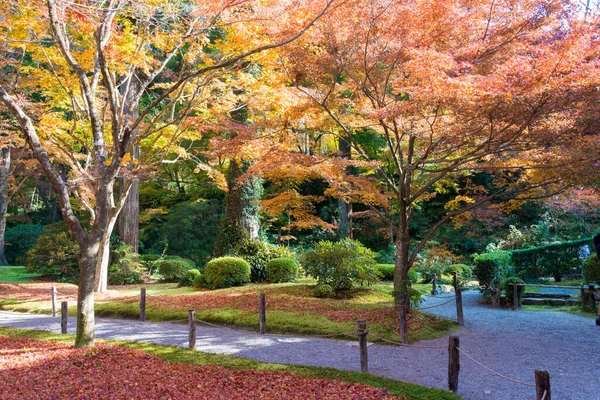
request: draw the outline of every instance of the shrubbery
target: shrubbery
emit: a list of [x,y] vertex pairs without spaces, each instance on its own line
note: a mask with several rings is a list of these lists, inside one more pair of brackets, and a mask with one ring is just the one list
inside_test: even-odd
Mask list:
[[454,271],[457,275],[458,283],[460,286],[468,284],[472,279],[473,275],[473,271],[471,267],[467,265],[463,264],[454,264],[444,268],[443,274],[452,279]]
[[187,273],[191,269],[195,268],[195,264],[191,260],[187,260],[180,257],[174,256],[169,256],[156,262],[157,270],[163,281],[168,282],[179,282]]
[[315,287],[314,287],[312,291],[312,295],[315,297],[320,298],[332,297],[335,293],[334,290],[331,285],[325,284],[320,284]]
[[207,287],[212,289],[225,288],[244,284],[250,282],[250,266],[244,259],[237,257],[221,257],[210,261],[206,266],[203,276]]
[[21,264],[25,263],[25,253],[32,248],[44,231],[44,226],[36,224],[20,224],[6,230],[5,235],[5,253],[7,261],[11,265]]
[[56,224],[48,225],[33,247],[26,254],[26,268],[29,273],[38,273],[44,275],[52,275],[57,276],[58,281],[76,281],[78,277],[79,246],[67,229],[65,222],[61,222]]
[[151,275],[155,272],[156,268],[156,262],[160,260],[161,260],[161,256],[158,254],[142,254],[140,255],[139,256],[139,260],[143,269],[150,275]]
[[583,278],[585,283],[594,282],[600,285],[600,261],[597,255],[594,254],[586,259],[583,264]]
[[293,281],[296,277],[298,273],[298,264],[294,259],[290,258],[281,257],[270,260],[265,267],[266,271],[267,281],[271,283],[278,283],[289,282]]
[[501,284],[501,277],[506,275],[509,271],[510,257],[510,253],[505,251],[498,251],[500,252],[486,253],[478,255],[474,258],[475,271],[474,271],[480,286],[484,292],[499,288]]
[[278,258],[293,258],[293,254],[288,248],[274,245],[258,240],[244,240],[235,247],[231,253],[232,256],[240,257],[247,261],[251,267],[251,282],[265,282],[267,279],[266,265],[270,260]]
[[[395,264],[376,264],[375,267],[380,278],[385,281],[393,281],[394,277],[395,269]],[[408,278],[412,283],[416,283],[420,280],[421,276],[417,271],[412,269],[408,271]]]
[[515,271],[518,276],[526,280],[552,276],[558,283],[566,275],[575,275],[580,271],[581,265],[581,261],[579,258],[579,251],[582,246],[591,242],[590,239],[579,240],[559,243],[554,243],[538,247],[515,250],[511,251],[511,264],[515,267]]
[[347,239],[336,243],[325,241],[317,243],[314,248],[303,255],[302,264],[307,274],[313,277],[321,284],[326,284],[331,285],[334,290],[343,289],[348,289],[357,283],[371,283],[376,281],[377,274],[375,268],[375,254],[370,250],[365,247],[359,242]]
[[199,270],[195,269],[190,269],[179,282],[179,286],[194,286],[197,278],[201,276],[201,272]]
[[138,254],[132,251],[132,247],[124,243],[119,241],[114,247],[111,252],[111,264],[108,271],[108,284],[111,285],[137,284],[144,282],[141,275],[142,269],[142,264],[140,263]]

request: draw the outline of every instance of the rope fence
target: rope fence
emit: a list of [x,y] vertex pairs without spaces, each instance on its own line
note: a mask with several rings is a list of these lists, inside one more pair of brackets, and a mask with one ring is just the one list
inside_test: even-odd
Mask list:
[[[450,336],[448,346],[438,345],[423,345],[403,343],[387,339],[368,331],[366,321],[360,319],[357,330],[345,332],[320,335],[309,335],[316,338],[327,338],[356,336],[358,340],[360,355],[360,367],[362,372],[368,372],[368,344],[367,340],[369,336],[376,340],[395,346],[410,349],[428,349],[435,350],[448,349],[448,387],[450,391],[457,392],[458,386],[461,354],[479,367],[497,377],[523,386],[536,388],[536,400],[551,400],[550,380],[548,371],[535,370],[535,383],[525,382],[511,378],[498,372],[478,361],[459,347],[460,339],[454,336]],[[222,329],[226,329],[234,331],[243,331],[247,333],[254,333],[247,330],[212,323],[204,320],[196,319],[195,310],[189,309],[187,319],[173,320],[169,323],[188,323],[188,347],[196,350],[196,326],[201,325]],[[462,325],[462,296],[461,289],[456,284],[454,296],[444,297],[450,299],[442,303],[430,306],[412,309],[422,310],[440,307],[456,301],[458,322]],[[167,304],[182,308],[183,304],[165,300],[162,296],[146,295],[146,288],[140,288],[140,319],[143,323],[146,319],[145,310],[147,297],[155,297],[160,303]],[[259,299],[259,326],[260,334],[266,334],[266,305],[265,294],[260,294]],[[67,301],[61,301],[61,332],[67,334],[67,314],[68,308]],[[56,298],[59,294],[53,285],[52,290],[53,316],[56,312]]]

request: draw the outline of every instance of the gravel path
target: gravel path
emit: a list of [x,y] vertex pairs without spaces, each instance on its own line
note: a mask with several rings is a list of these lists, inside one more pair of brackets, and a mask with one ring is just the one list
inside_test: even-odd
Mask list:
[[[463,296],[466,326],[457,332],[464,352],[496,371],[517,380],[534,383],[534,369],[544,369],[550,371],[553,399],[600,400],[600,373],[598,357],[600,353],[600,327],[595,326],[594,319],[556,312],[532,312],[504,310],[478,305],[479,293],[465,292]],[[358,349],[355,343],[335,340],[279,335],[263,335],[225,329],[197,326],[197,349],[205,352],[228,354],[264,361],[330,367],[353,370],[360,368]],[[432,387],[447,388],[447,337],[418,343],[420,345],[445,347],[441,349],[404,348],[374,344],[369,346],[369,361],[371,373]],[[535,389],[505,380],[489,373],[461,355],[459,394],[469,400],[497,400],[534,399]],[[187,346],[187,325],[97,319],[97,336],[102,338],[145,341],[160,344]],[[0,325],[60,332],[59,319],[48,316],[0,312]],[[454,302],[445,306],[428,310],[435,314],[451,318],[455,317]],[[428,299],[424,306],[433,305],[447,300]],[[69,319],[69,333],[74,331],[74,320]]]

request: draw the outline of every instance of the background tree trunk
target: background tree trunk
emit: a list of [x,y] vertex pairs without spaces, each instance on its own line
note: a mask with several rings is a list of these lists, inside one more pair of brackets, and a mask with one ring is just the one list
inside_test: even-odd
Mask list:
[[[338,235],[342,238],[346,238],[353,239],[353,231],[352,208],[352,203],[348,203],[343,200],[338,200],[338,209],[340,222],[338,229]],[[340,154],[340,157],[350,160],[351,158],[351,143],[343,138],[339,138],[338,143],[338,150]],[[347,172],[350,173],[351,168],[347,168]]]
[[[134,178],[132,182],[131,188],[125,204],[118,217],[116,227],[118,236],[127,244],[132,247],[132,249],[135,253],[139,252],[139,178]],[[119,198],[122,194],[122,188],[124,185],[124,178],[119,178]]]
[[9,147],[3,147],[0,151],[0,265],[8,265],[5,255],[5,242],[6,220],[7,211],[9,200],[9,183],[10,175],[11,153]]

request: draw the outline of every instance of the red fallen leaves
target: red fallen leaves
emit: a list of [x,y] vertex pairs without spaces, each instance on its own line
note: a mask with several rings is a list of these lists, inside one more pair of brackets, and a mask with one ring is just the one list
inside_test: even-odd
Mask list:
[[38,399],[280,399],[393,399],[384,390],[364,385],[328,380],[301,377],[288,373],[249,370],[241,371],[212,366],[200,366],[165,362],[156,357],[137,350],[132,350],[106,344],[98,344],[94,349],[75,349],[66,344],[29,339],[0,336],[0,397],[5,400]]

